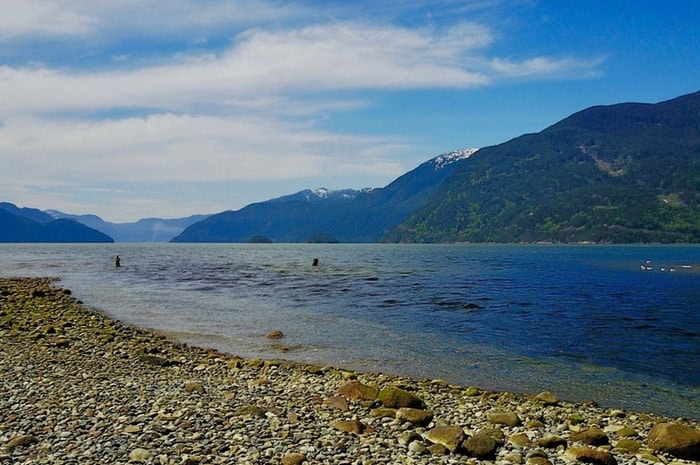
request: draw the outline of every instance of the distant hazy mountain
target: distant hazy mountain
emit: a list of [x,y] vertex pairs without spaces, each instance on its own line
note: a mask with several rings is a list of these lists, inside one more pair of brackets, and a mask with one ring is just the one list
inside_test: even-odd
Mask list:
[[359,196],[366,194],[374,190],[374,188],[367,188],[360,190],[349,189],[337,190],[331,190],[323,188],[312,190],[308,189],[296,193],[265,201],[269,203],[285,203],[295,201],[299,201],[313,203],[322,203],[326,204],[347,203],[353,201]]
[[565,242],[700,242],[700,92],[655,104],[630,103],[587,108],[536,134],[528,134],[496,146],[484,148],[456,168],[424,206],[396,228],[385,240],[396,242],[527,242],[542,241]]
[[21,208],[12,203],[4,202],[0,202],[0,210],[4,210],[16,215],[24,217],[36,222],[41,223],[45,223],[53,221],[55,218],[48,214],[38,209],[25,207]]
[[209,215],[195,215],[184,218],[173,219],[145,218],[132,223],[116,223],[108,222],[95,215],[73,215],[54,210],[46,210],[51,218],[61,218],[72,219],[111,236],[117,242],[167,242],[180,233],[187,227],[206,218]]
[[314,237],[331,237],[341,242],[379,242],[384,235],[417,209],[423,206],[435,188],[451,173],[458,161],[468,158],[477,149],[466,149],[438,156],[399,178],[384,188],[373,189],[332,191],[321,189],[315,191],[307,190],[268,201],[249,205],[238,211],[229,211],[214,215],[185,229],[173,242],[248,242],[252,236],[264,236],[275,242],[302,242]]
[[[102,233],[77,222],[66,219],[52,220],[45,222],[34,221],[28,217],[17,215],[4,208],[0,208],[0,242],[35,243],[35,242],[50,243],[100,243],[115,242],[112,238]],[[30,216],[36,213],[29,211]]]

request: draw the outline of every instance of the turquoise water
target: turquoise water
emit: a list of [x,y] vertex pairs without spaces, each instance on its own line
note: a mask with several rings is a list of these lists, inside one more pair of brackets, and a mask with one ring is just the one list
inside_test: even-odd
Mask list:
[[[525,392],[549,389],[568,400],[594,400],[603,405],[700,419],[700,246],[403,245],[217,244],[48,244],[4,244],[0,246],[3,276],[59,276],[78,298],[118,319],[165,332],[179,340],[245,356],[284,358],[360,369],[443,379],[484,388]],[[282,341],[269,341],[264,335],[277,328],[286,334]],[[113,260],[118,253],[123,267],[116,269]],[[319,267],[310,265],[318,257]]]

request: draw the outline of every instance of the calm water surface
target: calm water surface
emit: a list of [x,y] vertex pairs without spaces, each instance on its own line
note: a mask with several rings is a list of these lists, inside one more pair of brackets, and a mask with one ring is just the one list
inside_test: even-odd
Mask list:
[[[78,298],[116,318],[164,332],[179,340],[245,356],[278,357],[358,369],[439,378],[485,388],[525,392],[554,391],[561,399],[596,400],[599,404],[700,419],[700,246],[584,246],[446,245],[168,244],[46,245],[2,244],[0,250],[3,276],[59,276]],[[289,352],[281,353],[279,342],[264,338],[273,329],[282,329]],[[122,268],[114,268],[114,255],[122,257]],[[313,257],[320,259],[320,266],[311,267]]]

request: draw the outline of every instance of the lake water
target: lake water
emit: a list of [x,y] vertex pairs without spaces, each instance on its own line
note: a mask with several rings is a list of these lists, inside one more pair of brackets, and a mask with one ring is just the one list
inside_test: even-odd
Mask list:
[[[700,246],[415,245],[209,244],[119,244],[0,244],[2,276],[59,276],[76,297],[118,319],[163,332],[181,341],[249,357],[282,358],[373,371],[443,379],[481,388],[535,393],[547,389],[568,400],[594,400],[602,405],[700,419]],[[275,342],[264,337],[271,330],[282,330],[286,338]],[[122,267],[113,266],[116,254],[121,255]],[[314,257],[319,259],[319,266],[311,266]]]

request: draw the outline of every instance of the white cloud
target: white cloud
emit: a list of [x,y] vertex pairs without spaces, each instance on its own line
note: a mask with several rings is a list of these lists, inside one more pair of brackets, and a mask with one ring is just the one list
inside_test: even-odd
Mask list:
[[237,101],[250,96],[343,89],[404,89],[450,87],[466,88],[485,84],[488,80],[482,72],[469,70],[463,64],[463,53],[489,42],[489,32],[475,25],[466,24],[439,34],[428,31],[350,23],[308,27],[298,30],[274,32],[254,30],[242,34],[230,50],[219,56],[199,56],[166,65],[123,71],[87,72],[68,72],[46,69],[0,67],[0,100],[4,102],[0,112],[7,114],[24,114],[124,108],[156,108],[167,111],[188,111],[194,106],[202,107],[208,104],[235,106]]
[[34,36],[73,35],[82,36],[99,35],[103,41],[128,36],[161,36],[196,30],[209,30],[264,21],[277,21],[300,17],[309,10],[294,3],[275,4],[264,0],[212,0],[205,2],[196,0],[110,0],[0,0],[0,40],[21,36],[30,37]]
[[507,59],[496,58],[490,61],[490,66],[493,70],[493,75],[503,78],[522,78],[529,77],[552,78],[588,78],[595,77],[600,75],[599,67],[604,62],[604,57],[589,59],[539,57],[535,57],[520,61],[516,61]]
[[99,179],[104,182],[181,182],[252,181],[360,174],[373,175],[380,173],[399,174],[402,167],[376,155],[373,151],[383,146],[395,150],[393,139],[376,137],[346,136],[314,130],[300,125],[254,118],[198,116],[163,114],[146,117],[94,122],[38,120],[11,120],[0,128],[0,152],[3,158],[14,160],[3,168],[0,178],[5,185],[17,182],[42,184],[76,182]]
[[63,2],[47,0],[1,0],[0,5],[0,40],[11,38],[23,35],[81,35],[93,30],[99,21],[95,17],[78,11],[65,8]]

